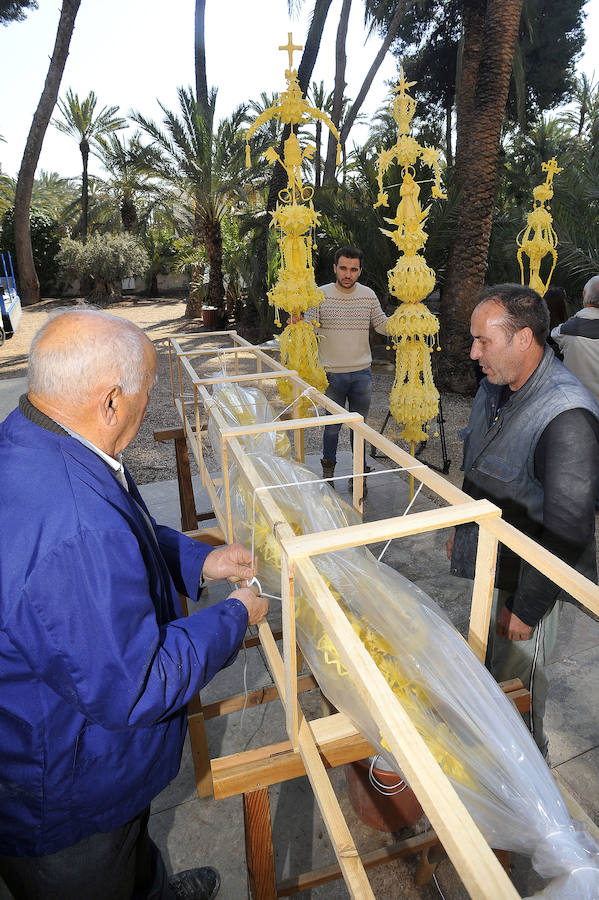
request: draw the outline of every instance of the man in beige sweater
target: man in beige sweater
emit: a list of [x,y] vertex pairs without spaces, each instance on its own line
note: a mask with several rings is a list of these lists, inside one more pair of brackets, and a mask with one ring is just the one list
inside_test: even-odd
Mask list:
[[[307,321],[319,320],[319,356],[328,378],[327,396],[343,407],[348,403],[349,411],[358,412],[366,419],[370,406],[372,387],[371,363],[372,359],[369,338],[369,330],[371,326],[379,333],[386,334],[387,319],[374,292],[358,282],[361,271],[362,251],[356,247],[343,246],[336,251],[334,269],[336,281],[320,287],[324,294],[324,301],[319,308],[313,307],[307,310],[303,317]],[[338,439],[341,425],[325,426],[324,433],[322,468],[324,478],[334,477]]]

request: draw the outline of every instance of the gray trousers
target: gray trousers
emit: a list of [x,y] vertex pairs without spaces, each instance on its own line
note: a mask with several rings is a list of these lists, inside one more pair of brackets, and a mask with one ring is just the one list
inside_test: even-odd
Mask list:
[[548,685],[545,669],[556,643],[562,602],[557,600],[533,630],[528,641],[512,641],[499,636],[495,632],[495,625],[497,618],[510,593],[496,588],[494,594],[489,635],[485,665],[497,681],[503,681],[518,677],[531,694],[531,711],[521,714],[543,756],[547,756],[548,740],[543,727]]

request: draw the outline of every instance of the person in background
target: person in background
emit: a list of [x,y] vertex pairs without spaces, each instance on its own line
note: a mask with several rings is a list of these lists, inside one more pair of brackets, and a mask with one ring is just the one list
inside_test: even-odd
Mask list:
[[599,403],[599,276],[595,276],[586,283],[582,293],[583,307],[572,317],[552,329],[551,337],[563,355],[564,363],[590,391]]
[[[177,775],[186,731],[186,704],[220,669],[234,660],[247,628],[265,615],[268,602],[249,587],[239,586],[226,599],[184,618],[178,594],[196,599],[204,582],[222,578],[244,583],[253,576],[251,553],[239,544],[213,549],[153,520],[120,456],[139,431],[155,380],[156,352],[144,333],[130,322],[100,311],[76,309],[53,317],[34,337],[29,356],[28,393],[0,426],[3,490],[0,523],[0,639],[0,874],[16,900],[125,900],[143,898],[166,900],[208,900],[216,895],[221,878],[209,865],[168,877],[162,857],[148,835],[149,802]],[[201,852],[210,852],[209,834]]]
[[568,319],[568,312],[566,292],[564,288],[556,286],[549,286],[543,296],[548,308],[550,319],[550,335],[548,338],[548,342],[560,360],[563,360],[563,356],[558,346],[555,341],[551,336],[552,330]]
[[[599,475],[599,407],[591,394],[557,358],[546,344],[549,322],[547,306],[535,291],[520,285],[505,284],[486,289],[471,316],[472,347],[470,357],[480,362],[484,376],[473,402],[470,418],[464,433],[463,490],[475,499],[486,498],[501,508],[504,519],[588,577],[597,580],[594,503]],[[542,754],[546,756],[548,742],[543,726],[547,686],[545,666],[556,641],[560,610],[559,587],[505,546],[500,544],[486,664],[498,682],[518,677],[531,692],[531,710],[524,717]],[[447,544],[452,574],[473,579],[476,560],[478,525],[471,523],[457,527]]]
[[[387,319],[374,292],[358,282],[362,269],[362,251],[356,247],[344,246],[336,250],[334,267],[335,281],[320,287],[325,297],[319,308],[313,307],[305,312],[303,317],[307,322],[318,319],[319,357],[329,382],[326,395],[344,408],[347,402],[349,412],[357,412],[366,420],[370,406],[372,390],[371,355],[369,332],[371,327],[380,334],[386,334]],[[324,478],[333,478],[335,469],[341,424],[324,427],[322,470]]]

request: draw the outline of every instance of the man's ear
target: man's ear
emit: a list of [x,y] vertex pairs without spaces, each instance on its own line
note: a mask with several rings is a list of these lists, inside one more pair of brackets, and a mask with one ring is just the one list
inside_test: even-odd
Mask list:
[[109,426],[116,424],[118,418],[118,414],[122,390],[117,384],[106,391],[101,400],[101,412],[105,424]]
[[518,337],[520,349],[525,352],[528,351],[534,342],[534,336],[531,327],[525,327],[518,332]]

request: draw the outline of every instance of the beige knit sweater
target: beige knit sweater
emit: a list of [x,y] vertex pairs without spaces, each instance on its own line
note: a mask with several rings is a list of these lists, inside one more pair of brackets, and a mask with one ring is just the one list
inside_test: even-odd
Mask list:
[[387,319],[374,292],[357,282],[350,293],[339,291],[335,282],[321,287],[325,299],[319,308],[312,307],[304,313],[304,319],[309,322],[317,318],[321,326],[316,330],[319,337],[319,355],[321,363],[326,371],[337,372],[359,371],[370,366],[372,359],[369,338],[369,330],[371,326],[379,333],[386,334]]

